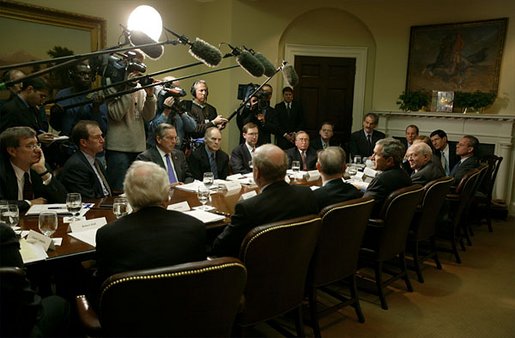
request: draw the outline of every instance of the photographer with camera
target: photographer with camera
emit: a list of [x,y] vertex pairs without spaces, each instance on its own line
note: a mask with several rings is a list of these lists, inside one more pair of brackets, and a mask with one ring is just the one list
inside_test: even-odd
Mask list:
[[155,129],[162,123],[167,123],[175,127],[178,137],[176,147],[179,149],[184,151],[187,145],[186,134],[194,132],[197,126],[196,121],[186,112],[181,107],[181,97],[185,96],[186,92],[179,87],[179,80],[172,81],[176,78],[169,76],[163,78],[164,85],[159,85],[155,86],[155,91],[157,94],[157,113],[155,118],[149,123],[147,139],[147,144],[148,148],[155,146]]
[[[114,193],[123,191],[123,180],[127,170],[139,153],[143,152],[146,148],[145,121],[149,121],[155,117],[156,107],[156,99],[153,86],[117,97],[108,101],[108,132],[106,136],[106,147],[107,171],[108,181]],[[135,56],[127,60],[128,65],[127,70],[127,79],[131,79],[139,76],[146,71],[146,66],[143,64],[144,56],[142,52],[134,50]],[[137,81],[128,83],[128,87],[140,87],[142,86]]]
[[238,117],[238,126],[242,126],[251,122],[258,126],[259,132],[259,137],[257,142],[257,146],[268,143],[271,143],[271,133],[278,134],[278,128],[276,123],[275,110],[270,105],[270,100],[273,90],[271,86],[266,83],[262,88],[262,89],[252,96],[250,100],[250,105],[244,108],[242,112]]

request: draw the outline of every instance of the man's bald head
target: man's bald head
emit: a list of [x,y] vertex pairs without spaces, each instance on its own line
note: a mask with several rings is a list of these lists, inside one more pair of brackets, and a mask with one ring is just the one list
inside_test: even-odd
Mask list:
[[[255,175],[256,182],[258,185],[263,186],[276,181],[283,180],[285,176],[288,165],[288,160],[285,152],[280,148],[271,144],[266,144],[257,148],[253,157],[253,164]],[[256,175],[257,173],[260,179],[256,179]]]

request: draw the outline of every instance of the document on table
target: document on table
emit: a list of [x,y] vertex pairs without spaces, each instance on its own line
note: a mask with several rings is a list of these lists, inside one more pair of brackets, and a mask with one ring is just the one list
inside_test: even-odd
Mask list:
[[[31,206],[27,212],[26,216],[38,215],[42,212],[49,211],[53,211],[62,216],[67,215],[72,215],[67,209],[66,204],[37,204]],[[80,211],[79,216],[84,216],[89,209],[93,207],[95,203],[83,203],[82,207]]]
[[20,246],[20,253],[22,257],[23,263],[25,264],[38,261],[45,260],[48,256],[44,249],[41,245],[29,243],[28,241],[23,238],[19,240]]
[[[203,185],[203,182],[199,181],[200,180],[196,180],[193,182],[185,184],[175,185],[174,188],[190,192],[197,192],[199,186]],[[218,185],[217,180],[214,180],[214,184],[210,187],[211,193],[212,194],[218,191]]]
[[225,216],[212,213],[201,210],[190,210],[192,211],[187,211],[183,213],[189,215],[198,219],[204,223],[210,223],[220,221],[226,218],[225,217]]
[[75,222],[70,225],[72,232],[68,234],[68,235],[73,237],[86,243],[96,247],[96,233],[99,228],[108,223],[105,217],[98,218],[87,220]]

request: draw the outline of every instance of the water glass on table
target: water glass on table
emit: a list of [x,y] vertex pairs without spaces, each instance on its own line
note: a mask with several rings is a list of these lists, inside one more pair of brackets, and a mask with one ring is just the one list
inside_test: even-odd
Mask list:
[[66,205],[67,209],[72,215],[71,222],[81,220],[78,216],[82,207],[81,193],[68,193],[66,199]]
[[209,209],[206,205],[209,200],[210,196],[210,192],[209,188],[203,185],[199,185],[198,189],[197,190],[197,196],[199,200],[199,202],[203,205],[198,209],[205,210]]
[[50,237],[54,234],[57,229],[58,223],[57,213],[53,211],[45,211],[40,213],[38,221],[38,227],[41,233],[48,237]]
[[0,205],[0,220],[4,222],[11,227],[14,227],[18,225],[19,221],[19,210],[17,204],[9,203],[5,204]]
[[116,197],[115,199],[114,197],[113,208],[113,212],[115,215],[117,219],[122,217],[128,214],[128,202],[127,198],[123,197]]
[[209,189],[210,189],[214,182],[214,174],[211,172],[205,172],[203,175],[203,184]]

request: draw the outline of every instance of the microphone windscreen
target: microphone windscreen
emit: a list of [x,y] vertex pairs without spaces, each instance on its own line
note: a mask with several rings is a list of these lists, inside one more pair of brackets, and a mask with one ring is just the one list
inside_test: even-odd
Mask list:
[[214,67],[218,65],[222,60],[222,55],[221,51],[217,48],[206,42],[198,38],[192,43],[189,50],[190,54],[200,61],[204,63],[210,67]]
[[283,77],[290,87],[295,87],[299,82],[299,78],[293,66],[291,65],[287,65],[285,66],[284,66],[282,71],[283,73]]
[[242,51],[237,57],[236,60],[239,65],[251,75],[255,77],[259,77],[263,75],[264,71],[264,67],[263,66],[250,52],[246,51]]
[[264,75],[268,77],[270,77],[274,76],[276,72],[276,68],[263,54],[259,53],[255,53],[254,56],[263,66],[264,68]]
[[[156,41],[151,38],[145,33],[141,31],[131,31],[129,39],[132,45],[136,46],[157,43]],[[156,60],[160,58],[164,52],[164,47],[161,45],[157,45],[153,46],[143,47],[139,49],[147,56],[151,59]]]

